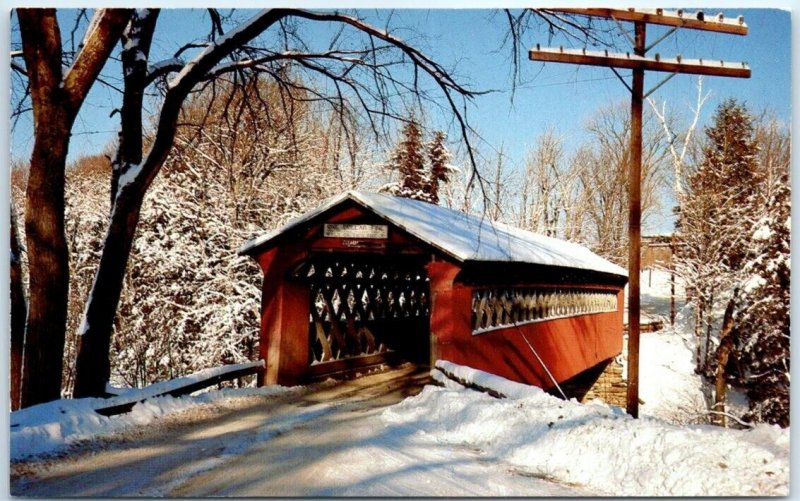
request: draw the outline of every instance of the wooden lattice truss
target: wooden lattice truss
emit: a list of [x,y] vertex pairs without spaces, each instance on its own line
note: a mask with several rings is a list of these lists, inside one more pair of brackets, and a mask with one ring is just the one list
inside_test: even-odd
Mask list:
[[617,294],[612,291],[606,291],[579,289],[562,289],[509,288],[505,289],[477,289],[473,291],[472,315],[473,321],[473,333],[479,333],[494,329],[559,318],[613,311],[617,310]]
[[310,284],[310,363],[314,364],[380,353],[390,350],[380,328],[385,321],[430,316],[429,283],[423,268],[405,263],[380,263],[360,262],[357,258],[343,259],[332,259],[322,257],[311,260],[301,274]]

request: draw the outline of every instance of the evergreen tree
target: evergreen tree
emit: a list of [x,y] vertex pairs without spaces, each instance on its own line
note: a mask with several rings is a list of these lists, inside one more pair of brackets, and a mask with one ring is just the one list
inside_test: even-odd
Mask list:
[[427,190],[431,203],[439,204],[439,191],[440,185],[448,182],[453,168],[448,164],[451,156],[445,145],[446,136],[444,132],[440,131],[436,131],[429,145],[429,150],[428,154],[430,163],[430,175]]
[[734,99],[728,99],[720,105],[716,114],[713,127],[706,130],[707,140],[703,152],[704,157],[698,175],[706,175],[710,181],[706,187],[715,190],[718,195],[717,200],[722,204],[709,207],[709,215],[716,226],[724,231],[728,244],[721,248],[721,257],[725,266],[731,269],[739,269],[747,257],[749,238],[747,232],[741,232],[741,213],[750,215],[758,212],[751,210],[757,205],[763,204],[764,200],[759,199],[763,176],[757,162],[758,147],[756,140],[752,117],[743,105]]
[[[750,399],[750,410],[745,419],[789,426],[789,365],[790,357],[789,302],[790,266],[789,247],[790,215],[790,192],[788,174],[775,176],[776,167],[762,160],[752,118],[743,105],[732,99],[723,102],[717,110],[712,126],[707,128],[702,160],[696,171],[688,178],[687,196],[679,214],[678,226],[683,244],[677,263],[696,309],[697,370],[708,376],[715,372],[717,381],[714,398],[716,410],[724,411],[726,385],[732,383],[744,387]],[[723,309],[725,314],[719,327],[719,314]]]
[[436,131],[431,141],[426,146],[420,126],[413,120],[405,125],[401,132],[401,138],[391,154],[387,166],[388,170],[399,174],[400,180],[383,186],[380,191],[388,192],[393,195],[434,203],[439,203],[439,188],[442,183],[446,183],[453,168],[449,166],[450,154],[445,145],[446,135],[441,131]]
[[427,181],[422,134],[419,126],[413,119],[403,127],[400,140],[390,158],[390,168],[398,172],[401,178],[399,186],[394,191],[394,195],[416,199],[427,200],[427,195],[425,189]]
[[767,214],[757,223],[752,237],[758,251],[757,256],[744,266],[746,272],[751,274],[746,284],[747,295],[740,310],[735,338],[742,365],[746,368],[745,381],[750,403],[750,412],[746,417],[752,420],[778,424],[784,427],[789,426],[790,348],[790,263],[791,197],[788,176],[784,176],[767,206]]
[[706,137],[701,164],[688,180],[687,196],[679,215],[678,225],[684,245],[677,265],[695,305],[697,342],[696,357],[697,370],[710,375],[715,361],[715,328],[712,313],[716,303],[725,309],[725,303],[731,299],[731,292],[742,276],[742,265],[750,256],[749,224],[754,224],[763,209],[761,175],[756,156],[758,149],[755,139],[752,118],[743,105],[730,98],[720,105],[714,117],[713,125],[705,130]]

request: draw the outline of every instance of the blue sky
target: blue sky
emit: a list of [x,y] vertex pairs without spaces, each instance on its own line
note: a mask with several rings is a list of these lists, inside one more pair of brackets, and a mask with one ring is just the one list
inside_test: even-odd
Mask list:
[[[502,146],[511,165],[520,164],[527,149],[545,127],[554,127],[567,137],[567,149],[575,147],[583,138],[582,125],[598,108],[613,102],[630,102],[627,90],[608,69],[530,62],[524,52],[520,61],[522,82],[511,101],[511,64],[509,50],[499,48],[505,32],[503,19],[488,10],[401,10],[392,13],[391,25],[404,28],[393,31],[396,35],[410,40],[447,67],[454,67],[461,80],[476,89],[497,91],[477,98],[469,110],[469,120],[485,141],[480,148],[488,154]],[[668,57],[680,52],[683,56],[746,62],[752,67],[751,80],[707,77],[703,87],[713,94],[704,109],[704,123],[721,100],[731,96],[743,101],[755,112],[769,108],[788,123],[790,119],[791,89],[790,15],[787,11],[727,8],[724,13],[729,16],[744,15],[751,32],[745,37],[681,30],[652,51]],[[118,100],[116,92],[97,85],[76,122],[70,158],[99,152],[115,134],[117,123],[109,114]],[[203,13],[175,10],[162,13],[156,51],[168,55],[180,44],[198,35],[194,29],[203,18]],[[695,77],[678,75],[653,94],[657,101],[665,100],[683,110],[694,100]],[[26,158],[32,145],[30,121],[22,120],[11,135],[12,158]],[[527,49],[538,41],[542,46],[568,44],[558,39],[549,42],[546,33],[530,33],[522,44]],[[386,22],[389,11],[362,10],[361,14],[381,26]],[[646,89],[654,86],[664,75],[650,72],[646,78]],[[669,220],[654,221],[651,231],[669,230]],[[311,38],[325,39],[325,33],[309,31]],[[648,40],[656,38],[660,29],[654,28],[648,32]],[[450,117],[438,117],[445,125]],[[707,9],[713,14],[719,9]]]

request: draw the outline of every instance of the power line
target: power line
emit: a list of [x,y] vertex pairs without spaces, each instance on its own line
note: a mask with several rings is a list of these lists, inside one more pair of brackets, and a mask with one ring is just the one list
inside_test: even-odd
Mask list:
[[523,85],[519,87],[523,88],[528,89],[548,87],[564,85],[568,85],[580,83],[611,80],[615,80],[617,77],[600,77],[596,78],[584,79],[579,80],[575,80],[560,82],[555,82],[536,85]]

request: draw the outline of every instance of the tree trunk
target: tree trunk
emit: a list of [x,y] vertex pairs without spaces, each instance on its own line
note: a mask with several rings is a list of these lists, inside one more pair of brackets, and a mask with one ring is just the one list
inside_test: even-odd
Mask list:
[[25,336],[26,347],[23,358],[21,407],[25,407],[60,398],[63,349],[65,337],[69,278],[68,251],[64,229],[64,199],[65,167],[69,141],[72,118],[66,108],[67,94],[60,85],[62,75],[60,33],[54,10],[34,10],[20,9],[18,13],[24,54],[29,76],[35,128],[35,138],[26,193],[25,227],[29,267],[29,286],[30,298]]
[[711,360],[712,360],[711,345],[713,322],[713,316],[714,294],[712,293],[709,301],[706,305],[706,311],[704,317],[706,326],[703,371],[704,374],[710,374]]
[[[729,356],[732,349],[732,339],[730,335],[733,328],[733,312],[737,291],[735,290],[733,295],[727,304],[723,319],[723,323],[720,334],[720,345],[717,354],[717,364],[715,382],[715,392],[713,410],[724,413],[726,409],[727,381],[726,378]],[[711,421],[723,427],[727,427],[727,416],[723,414],[714,414]]]
[[702,363],[702,345],[701,341],[702,337],[703,313],[704,307],[704,302],[700,294],[697,294],[695,313],[695,327],[694,325],[696,343],[695,352],[695,370],[697,373],[701,373]]
[[26,235],[29,269],[29,283],[30,299],[25,336],[21,406],[25,407],[60,398],[67,311],[69,275],[68,252],[64,230],[64,173],[68,136],[60,132],[70,128],[63,114],[55,111],[51,114],[50,125],[37,127],[26,200]]
[[79,331],[80,336],[76,364],[76,371],[74,393],[75,398],[106,395],[106,385],[110,377],[110,361],[109,356],[114,320],[122,290],[136,228],[138,224],[143,194],[123,187],[123,193],[116,199],[101,258],[84,314],[84,320]]
[[10,278],[11,323],[10,396],[11,411],[20,409],[21,397],[22,365],[27,307],[25,295],[21,255],[17,231],[17,223],[16,212],[12,204],[10,211],[11,226],[10,231],[10,245],[11,255]]
[[674,327],[676,314],[675,293],[675,274],[674,270],[671,270],[670,275],[670,325]]
[[25,221],[28,263],[30,301],[28,307],[22,368],[21,406],[25,407],[60,398],[69,286],[68,250],[64,228],[64,193],[66,161],[73,122],[88,92],[117,42],[129,16],[129,10],[98,10],[90,23],[91,28],[67,73],[63,73],[61,36],[55,9],[17,9],[34,119],[34,144],[26,193]]

